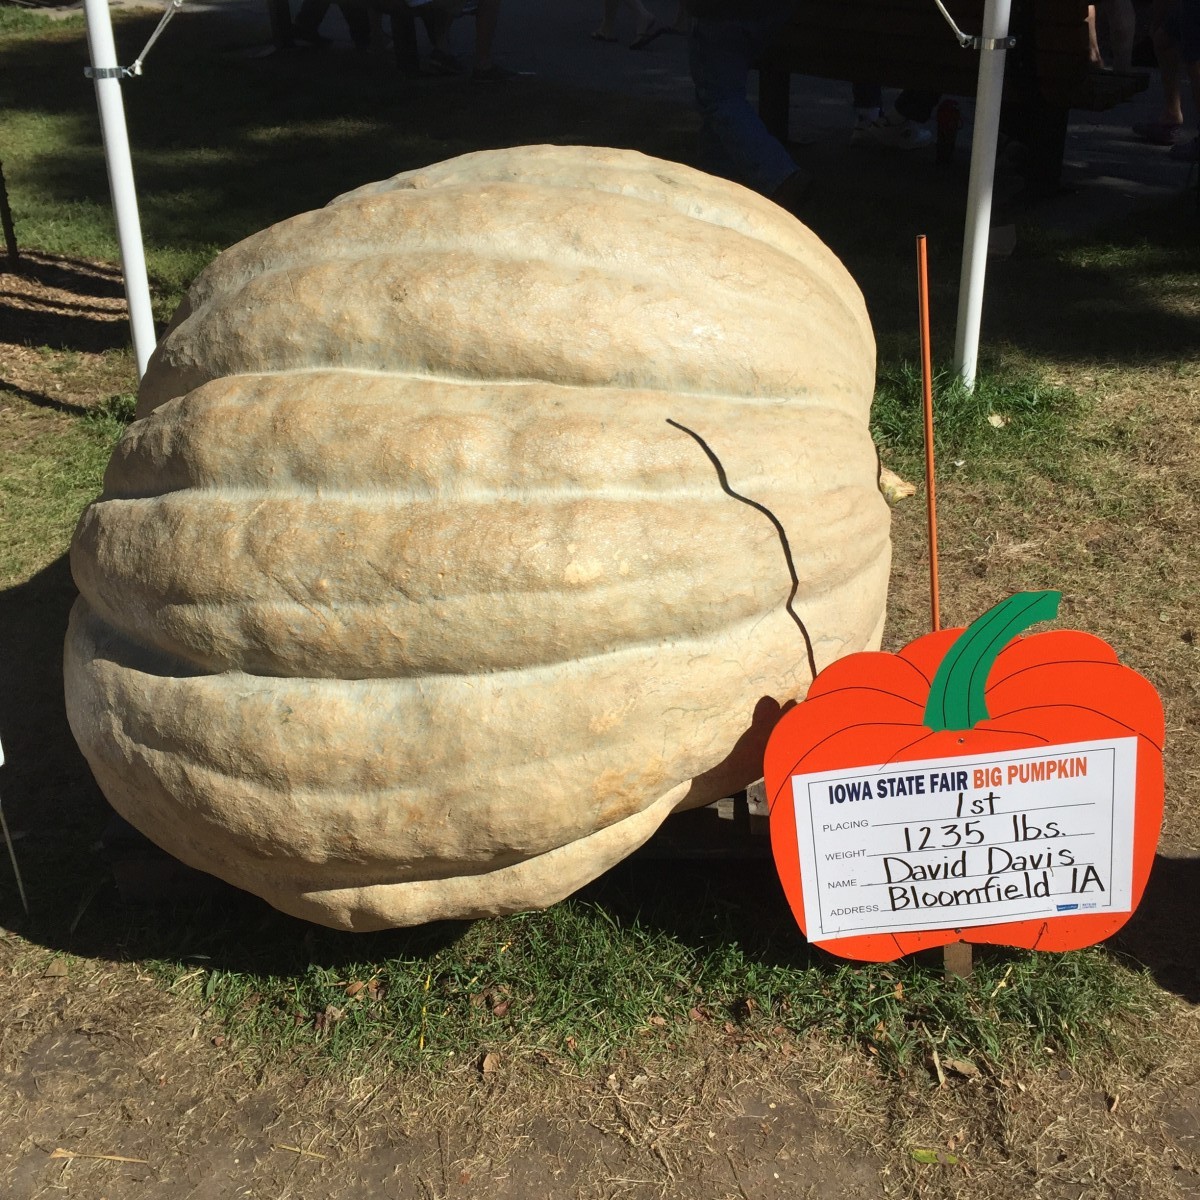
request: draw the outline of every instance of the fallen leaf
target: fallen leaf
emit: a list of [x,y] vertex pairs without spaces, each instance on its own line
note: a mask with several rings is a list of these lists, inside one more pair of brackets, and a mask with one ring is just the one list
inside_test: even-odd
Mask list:
[[915,494],[917,489],[914,484],[905,480],[890,469],[884,467],[880,469],[879,482],[879,488],[889,506],[894,506],[902,500]]
[[566,1049],[571,1052],[575,1051],[577,1047],[577,1040],[572,1036],[568,1036],[565,1040],[564,1044]]
[[1003,428],[1009,423],[1009,419],[1001,414],[995,413],[990,413],[987,419],[990,426],[997,428]]
[[917,1162],[925,1164],[957,1165],[959,1160],[956,1155],[933,1148],[918,1148],[911,1150],[911,1157]]
[[352,998],[357,996],[363,991],[366,986],[365,982],[360,980],[355,980],[347,984],[344,990],[347,997]]
[[699,1007],[693,1007],[689,1009],[688,1015],[691,1020],[697,1022],[705,1021],[709,1019],[707,1015]]
[[315,1017],[314,1024],[318,1032],[327,1032],[345,1017],[345,1010],[330,1004]]
[[211,1044],[215,1047],[219,1048],[224,1046],[226,1040],[223,1035],[216,1035],[211,1038]]
[[660,1015],[656,1014],[649,1017],[649,1024],[658,1027],[664,1027],[667,1023],[666,1019]]
[[500,1018],[505,1016],[509,1010],[511,1004],[510,1000],[505,999],[493,1004],[492,1011],[493,1016]]
[[494,1052],[488,1052],[484,1054],[480,1063],[480,1071],[484,1076],[494,1073],[500,1067],[500,1056]]
[[974,1078],[979,1077],[981,1073],[978,1067],[969,1060],[948,1057],[941,1060],[945,1068],[965,1078]]
[[464,1169],[460,1171],[458,1178],[459,1185],[465,1185],[471,1182],[472,1176],[471,1171]]
[[893,989],[895,1000],[902,1000],[904,996],[904,987],[902,982],[897,981]]
[[43,978],[67,978],[69,971],[67,961],[57,957],[48,964],[43,973]]

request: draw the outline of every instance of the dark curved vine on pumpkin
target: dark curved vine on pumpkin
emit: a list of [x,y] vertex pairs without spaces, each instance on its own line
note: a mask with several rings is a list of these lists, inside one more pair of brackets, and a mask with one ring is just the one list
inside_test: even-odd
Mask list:
[[812,641],[807,628],[793,606],[793,602],[799,590],[799,581],[785,529],[775,514],[762,504],[733,490],[729,483],[727,473],[717,455],[701,435],[671,418],[667,418],[666,423],[687,434],[695,440],[714,466],[722,490],[731,497],[759,511],[769,519],[778,534],[791,580],[791,590],[785,605],[785,609],[799,628],[805,644],[809,668],[814,681],[818,673]]

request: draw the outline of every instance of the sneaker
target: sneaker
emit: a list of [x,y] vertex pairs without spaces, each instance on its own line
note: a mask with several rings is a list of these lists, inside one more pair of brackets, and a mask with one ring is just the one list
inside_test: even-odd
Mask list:
[[851,144],[858,145],[872,144],[894,149],[911,150],[930,145],[933,141],[933,134],[927,127],[905,118],[897,122],[884,117],[873,120],[858,119],[851,135]]
[[1168,152],[1169,156],[1174,160],[1192,163],[1200,162],[1200,136],[1189,141],[1178,142],[1172,146]]

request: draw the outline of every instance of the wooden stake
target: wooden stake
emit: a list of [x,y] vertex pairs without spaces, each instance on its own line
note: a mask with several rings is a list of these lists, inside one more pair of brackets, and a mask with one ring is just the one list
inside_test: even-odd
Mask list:
[[970,978],[973,971],[972,945],[962,941],[947,944],[943,949],[944,970],[947,977]]
[[[931,628],[934,633],[940,630],[940,598],[938,558],[932,376],[932,364],[926,236],[918,235],[916,242],[918,273],[919,318],[923,385],[923,402],[928,535],[930,559],[930,586]],[[972,947],[961,940],[943,947],[944,970],[947,977],[969,978],[973,970]]]

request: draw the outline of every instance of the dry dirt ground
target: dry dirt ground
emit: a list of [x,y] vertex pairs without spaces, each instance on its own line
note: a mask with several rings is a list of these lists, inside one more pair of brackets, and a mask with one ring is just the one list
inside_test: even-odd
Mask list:
[[[114,947],[108,956],[59,958],[51,941],[0,934],[0,1196],[17,1200],[62,1196],[86,1200],[373,1197],[601,1198],[952,1197],[1139,1198],[1200,1195],[1200,878],[1196,864],[1200,719],[1195,601],[1200,371],[1153,363],[1134,371],[1063,364],[1063,382],[1098,395],[1094,487],[1033,480],[1017,495],[996,484],[948,479],[943,489],[942,566],[947,623],[968,620],[1005,592],[1023,587],[1062,586],[1067,618],[1106,637],[1162,689],[1168,712],[1168,813],[1162,852],[1146,903],[1116,948],[1148,966],[1162,990],[1158,1020],[1130,1034],[1128,1052],[1109,1061],[1001,1067],[974,1077],[888,1077],[862,1051],[814,1034],[799,1042],[704,1027],[679,1055],[626,1053],[582,1076],[551,1056],[464,1062],[440,1079],[396,1077],[383,1068],[346,1079],[307,1076],[285,1065],[262,1070],[196,1006],[168,991]],[[98,352],[124,341],[123,310],[113,269],[31,256],[29,275],[0,274],[6,321],[0,343],[0,442],[10,447],[124,387]],[[13,738],[3,795],[34,803],[30,836],[54,830],[57,801],[86,777],[67,736],[55,688],[10,691],[0,707]],[[71,588],[60,562],[0,598],[7,662],[24,683],[54,677],[54,649]],[[922,513],[912,501],[896,511],[896,569],[887,646],[895,648],[922,630],[925,618]],[[29,345],[72,348],[72,370],[55,376]]]

